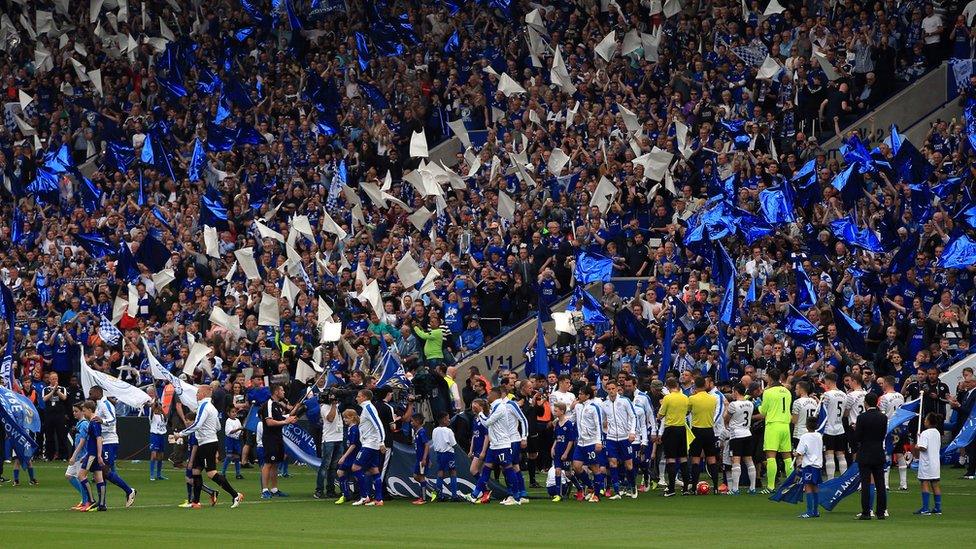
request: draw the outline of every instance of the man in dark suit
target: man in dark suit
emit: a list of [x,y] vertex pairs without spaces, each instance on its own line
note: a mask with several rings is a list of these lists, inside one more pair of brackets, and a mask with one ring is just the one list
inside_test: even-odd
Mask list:
[[[953,438],[966,423],[976,405],[976,379],[971,368],[964,368],[963,377],[957,389],[957,397],[949,402],[957,414],[956,424],[953,430]],[[968,464],[964,479],[971,480],[976,479],[976,438],[966,446],[966,454],[968,458]]]
[[862,512],[856,518],[860,520],[871,520],[871,490],[872,478],[877,491],[877,504],[876,515],[879,520],[885,520],[887,507],[887,496],[885,488],[885,456],[884,441],[887,429],[887,417],[878,408],[878,395],[874,393],[868,393],[865,397],[865,411],[857,417],[852,440],[858,449],[855,460],[859,464],[861,484],[861,500]]

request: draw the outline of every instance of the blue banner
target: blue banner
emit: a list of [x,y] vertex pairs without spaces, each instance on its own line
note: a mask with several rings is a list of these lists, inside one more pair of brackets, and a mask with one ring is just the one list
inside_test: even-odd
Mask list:
[[29,430],[40,431],[40,420],[38,412],[34,406],[28,399],[4,387],[0,387],[0,426],[5,430],[7,439],[11,446],[23,463],[31,459],[38,447]]
[[803,491],[804,485],[798,469],[794,469],[789,476],[785,479],[783,483],[778,486],[770,496],[769,499],[773,501],[795,504],[799,502],[803,497]]
[[7,334],[8,338],[6,344],[0,363],[0,384],[12,388],[14,387],[13,357],[15,344],[14,338],[16,319],[16,304],[11,291],[3,282],[0,282],[0,314],[7,323]]
[[858,464],[856,462],[851,464],[843,475],[824,482],[819,485],[820,500],[820,505],[829,511],[832,511],[842,499],[856,492],[860,486],[860,477]]
[[[976,407],[974,407],[957,435],[945,449],[943,453],[948,453],[958,449],[965,448],[973,439],[976,434]],[[976,456],[970,456],[969,459],[976,459]]]
[[295,424],[284,425],[282,431],[286,454],[297,461],[304,463],[311,467],[317,468],[321,465],[321,461],[318,456],[314,437],[301,427]]

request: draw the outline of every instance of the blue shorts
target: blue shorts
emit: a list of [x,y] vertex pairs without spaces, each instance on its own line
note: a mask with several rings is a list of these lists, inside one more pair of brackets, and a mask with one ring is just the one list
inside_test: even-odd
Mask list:
[[256,454],[259,465],[263,465],[265,461],[265,457],[264,448],[263,446],[258,446],[256,449]]
[[163,452],[165,451],[167,439],[165,434],[161,434],[151,433],[150,435],[149,448],[151,452]]
[[804,466],[801,470],[801,478],[804,485],[814,484],[815,485],[820,484],[821,480],[821,469],[813,466]]
[[235,455],[240,456],[242,452],[242,447],[241,440],[228,437],[224,439],[225,445],[224,451],[226,455]]
[[95,456],[87,456],[86,459],[86,467],[83,467],[90,472],[97,472],[103,470],[98,460]]
[[520,464],[521,460],[521,453],[522,449],[521,445],[521,441],[518,441],[511,444],[512,455],[512,459],[511,463],[514,465]]
[[554,456],[552,462],[554,467],[563,470],[568,470],[571,468],[572,452],[570,452],[569,459],[563,461],[562,457],[566,451],[566,447],[555,447],[553,452]]
[[456,470],[456,461],[455,454],[452,450],[451,452],[436,452],[436,458],[438,466],[438,471],[447,472],[452,470]]
[[427,464],[418,458],[415,462],[414,475],[425,475],[427,468]]
[[486,453],[485,463],[488,464],[508,465],[512,464],[511,448],[494,449],[489,448]]
[[622,440],[607,440],[605,446],[605,452],[608,459],[615,459],[619,461],[625,461],[632,460],[634,456],[632,444],[629,440],[626,439]]
[[640,443],[631,443],[631,448],[633,459],[637,462],[641,462],[645,461],[645,457],[643,456],[642,447]]
[[118,443],[114,444],[103,444],[102,448],[103,458],[107,470],[113,470],[116,459],[118,450]]
[[605,451],[596,451],[596,445],[582,446],[578,445],[574,448],[573,455],[573,461],[577,461],[581,462],[585,465],[606,465],[606,455]]
[[380,454],[379,450],[362,447],[356,455],[355,462],[362,470],[367,470],[380,467]]

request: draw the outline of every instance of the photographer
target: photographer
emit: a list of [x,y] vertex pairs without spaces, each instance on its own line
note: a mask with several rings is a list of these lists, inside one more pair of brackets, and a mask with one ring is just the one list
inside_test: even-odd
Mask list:
[[45,437],[47,458],[51,460],[64,459],[71,453],[66,449],[67,429],[66,418],[68,393],[66,389],[58,384],[58,376],[56,372],[49,372],[48,377],[48,385],[43,388],[42,394],[45,410]]
[[[335,485],[338,462],[343,450],[343,426],[336,397],[333,391],[323,390],[317,394],[322,425],[321,448],[320,454],[321,463],[317,473],[316,488],[313,497],[318,499],[335,497]],[[318,381],[325,380],[321,376]]]

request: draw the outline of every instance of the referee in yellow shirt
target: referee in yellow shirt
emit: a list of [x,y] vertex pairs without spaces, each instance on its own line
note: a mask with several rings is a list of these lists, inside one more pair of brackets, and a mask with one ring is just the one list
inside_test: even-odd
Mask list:
[[709,393],[705,387],[705,379],[701,377],[695,377],[695,393],[688,399],[691,412],[691,428],[694,438],[690,445],[689,453],[691,458],[692,488],[697,487],[700,476],[700,465],[702,453],[705,457],[708,471],[711,478],[713,487],[713,493],[718,493],[718,468],[716,464],[716,458],[718,454],[717,440],[714,433],[714,419],[717,403],[717,397]]
[[758,411],[761,416],[765,418],[764,447],[767,457],[766,461],[767,489],[762,493],[770,493],[775,489],[777,470],[777,453],[782,457],[784,464],[784,472],[787,477],[792,473],[793,468],[792,457],[792,444],[790,432],[792,401],[792,395],[789,390],[782,386],[780,373],[777,369],[771,368],[766,371],[766,380],[767,386],[762,395],[762,401]]
[[665,498],[675,495],[676,469],[680,466],[684,486],[683,494],[687,495],[691,489],[687,466],[687,459],[688,451],[686,431],[686,419],[689,409],[689,398],[680,391],[676,378],[672,377],[666,381],[666,387],[669,392],[662,398],[658,415],[664,422],[664,430],[662,436],[662,447],[666,461],[667,487],[664,493]]

